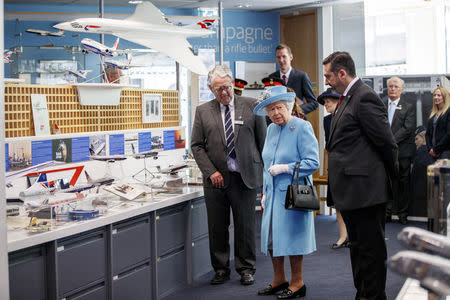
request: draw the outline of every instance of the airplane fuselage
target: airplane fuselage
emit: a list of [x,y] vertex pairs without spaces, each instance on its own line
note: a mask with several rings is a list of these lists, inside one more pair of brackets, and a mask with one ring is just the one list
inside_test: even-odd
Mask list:
[[[152,33],[155,37],[159,37],[163,38],[168,35],[179,35],[187,38],[194,37],[200,37],[209,35],[213,33],[211,30],[201,29],[184,28],[181,26],[169,25],[149,24],[144,22],[140,22],[124,20],[92,18],[81,18],[69,22],[65,22],[54,25],[55,28],[64,30],[89,33],[106,34],[126,33],[131,31],[138,34],[140,32],[148,34],[148,33]],[[127,27],[124,27],[124,22],[126,22]]]
[[113,57],[114,55],[114,51],[108,47],[106,47],[102,44],[93,40],[89,39],[82,39],[81,43],[86,52],[91,53],[99,54],[103,56]]

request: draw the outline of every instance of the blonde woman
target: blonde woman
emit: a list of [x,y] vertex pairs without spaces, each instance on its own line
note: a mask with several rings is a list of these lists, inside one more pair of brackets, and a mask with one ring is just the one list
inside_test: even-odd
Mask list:
[[448,109],[450,105],[450,97],[448,91],[442,86],[437,86],[433,92],[433,105],[427,127],[426,138],[427,145],[430,155],[435,159],[450,158],[450,113]]

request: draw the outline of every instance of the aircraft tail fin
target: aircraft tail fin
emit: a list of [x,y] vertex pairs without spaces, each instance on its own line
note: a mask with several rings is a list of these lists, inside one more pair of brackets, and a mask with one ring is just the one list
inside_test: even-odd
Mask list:
[[151,2],[146,1],[137,5],[134,12],[131,16],[126,19],[127,21],[142,22],[154,24],[165,25],[171,25],[165,18],[163,13],[155,6]]
[[208,30],[212,28],[214,24],[216,19],[214,18],[208,18],[196,23],[193,23],[189,25],[185,26],[185,28],[198,29],[203,29]]
[[94,183],[93,182],[92,178],[88,175],[87,171],[85,169],[85,174],[87,182],[90,184]]
[[112,48],[115,50],[119,49],[118,48],[120,38],[117,38],[117,39]]
[[40,173],[38,179],[37,178],[36,182],[47,182],[47,178],[46,173]]

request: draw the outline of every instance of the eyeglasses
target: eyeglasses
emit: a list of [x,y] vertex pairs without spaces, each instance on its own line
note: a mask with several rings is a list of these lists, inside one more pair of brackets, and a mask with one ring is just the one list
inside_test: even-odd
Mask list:
[[228,85],[230,86],[225,86],[214,88],[213,89],[214,93],[222,93],[225,89],[225,91],[230,92],[232,91],[233,87],[232,85]]

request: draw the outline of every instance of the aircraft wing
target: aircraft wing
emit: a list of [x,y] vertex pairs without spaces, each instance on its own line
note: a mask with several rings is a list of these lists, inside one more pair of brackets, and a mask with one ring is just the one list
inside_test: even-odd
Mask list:
[[163,37],[157,39],[152,36],[147,36],[143,34],[136,35],[131,32],[126,33],[113,33],[118,37],[152,48],[167,55],[191,71],[200,75],[207,75],[208,71],[200,57],[194,55],[190,48],[191,46],[185,37],[169,36]]

